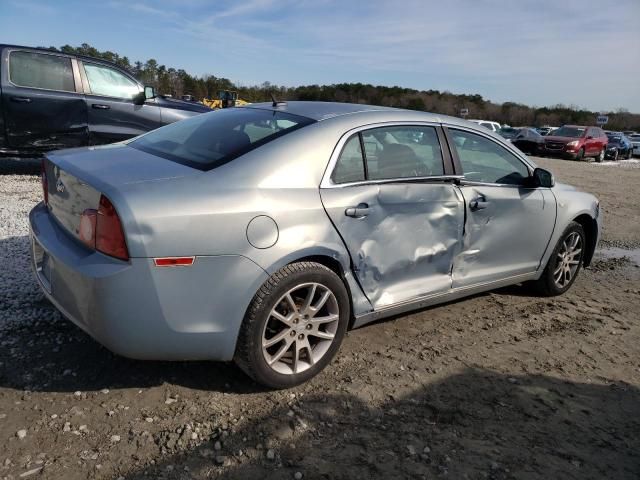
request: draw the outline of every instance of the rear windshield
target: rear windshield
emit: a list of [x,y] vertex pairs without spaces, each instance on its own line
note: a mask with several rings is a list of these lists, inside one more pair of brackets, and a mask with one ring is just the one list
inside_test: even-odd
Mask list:
[[277,138],[314,122],[314,120],[282,112],[249,108],[230,108],[200,115],[177,122],[146,134],[132,141],[129,146],[178,163],[202,170],[211,170]]

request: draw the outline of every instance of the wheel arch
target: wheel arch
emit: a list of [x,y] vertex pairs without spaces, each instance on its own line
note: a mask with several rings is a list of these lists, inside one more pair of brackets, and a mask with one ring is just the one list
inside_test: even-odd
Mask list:
[[335,273],[341,280],[346,289],[349,300],[349,322],[348,329],[351,329],[355,321],[354,304],[353,290],[347,277],[346,270],[341,262],[332,256],[325,254],[310,254],[312,255],[303,256],[289,262],[288,264],[303,262],[314,262],[323,265]]
[[588,214],[584,213],[573,219],[573,220],[581,225],[585,233],[586,239],[585,255],[583,257],[583,265],[588,268],[594,255],[598,234],[598,225],[596,220]]

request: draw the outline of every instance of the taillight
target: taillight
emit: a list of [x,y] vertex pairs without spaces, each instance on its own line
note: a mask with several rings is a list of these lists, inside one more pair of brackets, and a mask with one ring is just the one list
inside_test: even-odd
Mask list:
[[121,222],[115,209],[107,197],[101,194],[98,210],[92,209],[86,209],[82,214],[78,231],[79,236],[82,241],[89,246],[105,254],[124,260],[129,260],[128,251]]
[[48,206],[48,181],[46,173],[46,159],[43,158],[41,162],[41,184],[42,184],[44,204]]

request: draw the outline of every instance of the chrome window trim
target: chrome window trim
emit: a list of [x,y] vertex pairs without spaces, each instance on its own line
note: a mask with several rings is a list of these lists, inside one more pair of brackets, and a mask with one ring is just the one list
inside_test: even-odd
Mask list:
[[[40,51],[36,51],[28,49],[16,48],[11,48],[7,50],[7,80],[9,84],[17,88],[26,88],[35,90],[73,94],[83,94],[78,88],[78,84],[76,74],[74,67],[74,62],[76,59],[71,55],[56,52]],[[70,59],[72,67],[72,76],[74,84],[74,90],[66,90],[50,89],[39,87],[21,85],[14,83],[11,79],[11,61],[10,57],[12,52],[22,52],[41,55],[48,55]]]
[[[347,141],[354,135],[361,132],[378,128],[406,126],[407,127],[431,127],[436,129],[442,125],[438,122],[402,121],[392,121],[390,122],[382,122],[358,126],[345,132],[340,138],[333,151],[320,184],[320,188],[339,188],[375,184],[398,183],[434,182],[453,181],[463,177],[462,176],[450,175],[445,174],[441,175],[420,177],[404,177],[389,179],[367,180],[338,184],[334,183],[331,178],[337,162]],[[441,144],[438,137],[443,164],[443,172],[445,157],[443,149],[448,147]]]

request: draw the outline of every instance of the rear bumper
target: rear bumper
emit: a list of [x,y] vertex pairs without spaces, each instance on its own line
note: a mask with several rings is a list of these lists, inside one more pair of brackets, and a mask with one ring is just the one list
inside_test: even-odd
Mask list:
[[[133,258],[127,263],[85,248],[65,232],[52,218],[43,205],[39,204],[29,213],[32,247],[32,263],[39,283],[45,295],[65,316],[99,342],[115,353],[131,358],[155,360],[231,360],[244,314],[254,294],[268,276],[264,271],[248,258],[236,255],[199,256],[191,267],[157,268],[149,258]],[[45,255],[46,268],[42,269],[37,266]]]

